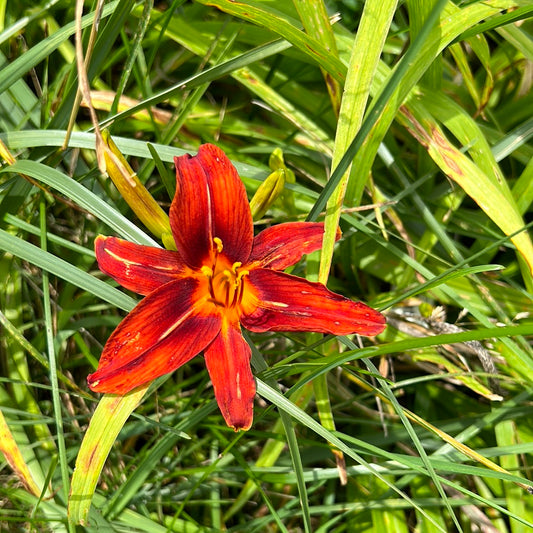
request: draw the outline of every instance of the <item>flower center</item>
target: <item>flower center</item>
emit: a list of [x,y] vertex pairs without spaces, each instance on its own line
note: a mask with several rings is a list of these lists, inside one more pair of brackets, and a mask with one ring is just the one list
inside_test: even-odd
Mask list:
[[216,237],[213,239],[215,246],[214,260],[211,267],[205,265],[201,267],[202,273],[208,278],[209,290],[212,302],[216,305],[228,308],[233,308],[241,303],[243,298],[244,288],[243,278],[248,275],[249,271],[241,268],[242,262],[236,262],[231,265],[225,256],[221,254],[223,247],[222,240]]

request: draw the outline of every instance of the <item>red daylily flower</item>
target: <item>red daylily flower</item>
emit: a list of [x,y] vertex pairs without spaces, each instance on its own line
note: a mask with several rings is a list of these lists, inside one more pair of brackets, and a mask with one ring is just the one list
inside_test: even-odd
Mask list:
[[264,230],[254,238],[252,218],[244,186],[231,162],[219,148],[208,144],[200,147],[197,155],[176,157],[177,188],[170,210],[170,223],[177,251],[139,245],[113,237],[98,236],[95,243],[96,255],[100,269],[126,288],[146,296],[119,325],[107,341],[96,372],[87,377],[92,391],[121,394],[176,369],[203,351],[216,399],[227,424],[235,429],[249,429],[252,422],[255,384],[250,365],[251,350],[241,333],[241,325],[252,332],[279,331],[310,331],[341,335],[352,333],[375,335],[383,331],[386,321],[380,313],[360,302],[354,302],[330,291],[323,285],[280,272],[300,260],[302,256],[322,247],[323,224],[300,222],[279,224]]

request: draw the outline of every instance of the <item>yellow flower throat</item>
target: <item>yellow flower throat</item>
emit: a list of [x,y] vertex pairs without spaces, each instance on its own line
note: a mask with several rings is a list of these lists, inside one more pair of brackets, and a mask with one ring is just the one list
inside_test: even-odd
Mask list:
[[233,308],[241,303],[243,298],[244,288],[243,278],[249,274],[249,270],[241,269],[242,263],[237,261],[231,265],[225,256],[221,255],[223,248],[223,244],[221,238],[215,237],[213,241],[215,245],[213,265],[210,267],[205,265],[201,267],[201,271],[208,279],[208,283],[211,300],[215,305],[222,306],[226,308]]

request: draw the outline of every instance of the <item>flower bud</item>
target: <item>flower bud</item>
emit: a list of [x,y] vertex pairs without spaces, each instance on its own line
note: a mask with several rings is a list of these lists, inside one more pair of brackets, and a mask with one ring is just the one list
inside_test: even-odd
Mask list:
[[126,202],[143,223],[157,238],[162,239],[163,235],[171,233],[168,216],[159,205],[139,179],[125,158],[112,140],[108,131],[104,130],[102,134],[105,145],[103,149],[106,168],[107,173]]
[[[273,171],[276,170],[281,169],[285,171],[285,183],[292,184],[296,182],[294,172],[285,165],[283,154],[281,148],[275,148],[269,159],[269,166]],[[281,195],[281,199],[283,207],[289,214],[295,213],[294,199],[292,190],[285,188]]]
[[261,218],[280,195],[283,190],[285,182],[285,171],[282,169],[278,169],[270,174],[259,187],[250,202],[250,207],[253,219],[257,220]]
[[280,197],[287,211],[293,212],[294,202],[292,196],[292,192],[285,189],[285,183],[295,183],[295,175],[285,164],[281,148],[275,148],[269,158],[269,167],[273,171],[259,187],[254,196],[250,202],[250,206],[254,220],[260,219],[276,200]]

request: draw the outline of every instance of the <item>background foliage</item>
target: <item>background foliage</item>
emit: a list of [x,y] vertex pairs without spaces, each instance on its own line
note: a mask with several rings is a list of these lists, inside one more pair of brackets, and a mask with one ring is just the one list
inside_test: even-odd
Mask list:
[[[143,244],[155,241],[97,166],[94,132],[85,100],[78,109],[74,4],[63,0],[0,2],[0,150],[5,165],[0,169],[0,449],[0,528],[5,531],[350,531],[440,531],[527,532],[533,525],[531,486],[533,363],[532,335],[533,251],[527,230],[532,221],[533,48],[530,1],[334,1],[296,0],[289,2],[210,0],[165,2],[122,0],[106,2],[97,26],[94,15],[101,2],[84,4],[83,40],[92,101],[98,116],[143,182],[166,211],[172,198],[172,158],[210,141],[223,148],[236,165],[251,196],[268,174],[268,156],[278,147],[296,178],[256,225],[258,230],[273,222],[326,218],[324,253],[314,254],[295,267],[296,274],[323,281],[336,291],[379,308],[388,315],[389,328],[375,340],[290,334],[250,336],[258,385],[254,425],[249,432],[236,434],[223,425],[201,358],[155,383],[126,423],[110,413],[100,436],[113,435],[111,452],[100,477],[89,462],[87,468],[98,481],[94,495],[82,494],[73,470],[87,426],[100,399],[88,391],[84,378],[95,368],[106,338],[138,298],[118,289],[97,270],[92,246],[96,234],[115,234]],[[333,236],[339,218],[344,238],[333,248]],[[68,137],[70,115],[76,117]]]

